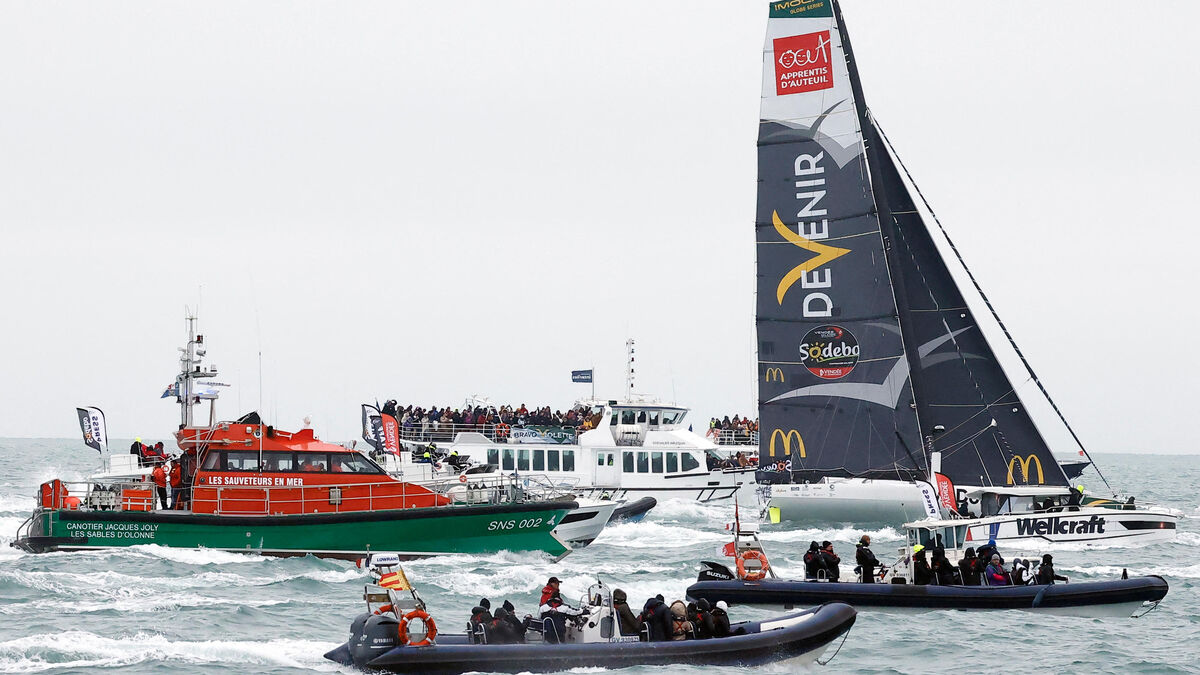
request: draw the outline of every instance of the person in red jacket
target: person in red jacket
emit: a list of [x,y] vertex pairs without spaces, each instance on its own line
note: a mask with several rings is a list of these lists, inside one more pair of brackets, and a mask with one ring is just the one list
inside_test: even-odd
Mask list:
[[153,470],[151,476],[156,488],[156,492],[160,508],[164,509],[168,509],[167,480],[167,472],[162,464],[158,464]]
[[182,478],[182,469],[179,461],[169,463],[168,479],[169,479],[171,502],[171,509],[178,508],[182,492],[183,483]]

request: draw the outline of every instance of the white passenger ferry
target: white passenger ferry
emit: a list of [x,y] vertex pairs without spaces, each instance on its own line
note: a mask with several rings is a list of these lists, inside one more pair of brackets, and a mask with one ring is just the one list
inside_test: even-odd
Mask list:
[[630,501],[649,496],[658,500],[678,498],[706,501],[731,498],[741,485],[754,483],[754,466],[723,468],[730,451],[689,430],[685,420],[689,409],[633,395],[625,400],[593,400],[580,402],[591,410],[590,418],[595,421],[595,429],[529,427],[506,429],[501,425],[440,425],[435,429],[400,429],[400,442],[418,457],[432,441],[440,453],[456,453],[480,464],[494,465],[503,474],[544,475],[579,497]]

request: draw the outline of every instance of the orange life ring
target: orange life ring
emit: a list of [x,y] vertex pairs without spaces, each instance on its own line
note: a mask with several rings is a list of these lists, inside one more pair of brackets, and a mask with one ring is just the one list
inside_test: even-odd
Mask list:
[[459,477],[459,482],[465,484],[468,480],[467,476],[465,474],[461,474]]
[[[765,578],[770,567],[769,563],[765,555],[757,550],[747,550],[738,555],[736,565],[739,578],[749,581],[756,581]],[[745,564],[747,560],[758,560],[760,567],[747,571]]]
[[374,614],[379,615],[388,612],[394,612],[393,604],[386,604],[381,606],[374,611]]
[[[418,647],[432,644],[437,635],[437,629],[436,624],[426,611],[416,609],[404,615],[399,623],[398,634],[400,644]],[[424,639],[410,644],[408,634],[408,623],[414,619],[418,619],[422,620],[426,627],[426,634]]]

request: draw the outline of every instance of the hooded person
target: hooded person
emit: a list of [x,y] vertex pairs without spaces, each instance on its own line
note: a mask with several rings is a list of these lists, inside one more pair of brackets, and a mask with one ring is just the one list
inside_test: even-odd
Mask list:
[[1004,568],[1002,560],[998,554],[993,553],[989,563],[984,572],[984,577],[988,586],[999,586],[1010,585],[1010,581]]
[[938,546],[933,549],[931,568],[932,569],[934,581],[939,585],[956,585],[958,582],[958,571],[956,567],[946,556],[944,547]]
[[620,635],[640,635],[641,623],[637,616],[635,616],[628,604],[627,599],[627,594],[621,589],[615,589],[612,594],[613,606],[618,618]]
[[688,639],[689,635],[694,632],[694,626],[689,619],[687,608],[685,604],[682,600],[676,600],[670,605],[671,623],[671,628],[670,639],[676,641]]
[[730,636],[731,632],[730,620],[727,614],[728,606],[726,602],[722,600],[716,603],[711,612],[714,625],[713,636],[718,638]]
[[805,566],[805,574],[806,580],[814,580],[828,576],[828,570],[818,544],[816,541],[812,541],[808,550],[804,555],[803,559]]
[[1042,558],[1042,563],[1039,565],[1036,576],[1036,583],[1044,585],[1052,584],[1056,581],[1068,582],[1068,578],[1054,573],[1052,554],[1044,554]]
[[714,637],[715,631],[715,622],[711,613],[711,606],[707,599],[701,598],[693,605],[689,605],[689,610],[693,612],[690,618],[693,624],[697,638],[702,639],[706,639]]
[[870,550],[871,538],[864,533],[856,547],[855,559],[859,569],[858,570],[861,581],[865,583],[873,583],[875,580],[875,569],[881,566],[874,553]]
[[670,640],[673,630],[671,612],[663,600],[659,597],[652,597],[646,601],[642,614],[643,621],[647,624],[649,635],[649,641],[653,642]]
[[964,557],[958,564],[962,585],[974,586],[981,585],[981,571],[975,549],[972,547],[965,548]]
[[[504,621],[508,624],[509,631],[515,642],[521,643],[525,642],[525,634],[527,630],[527,621],[523,622],[516,616],[515,607],[509,600],[505,600],[500,610],[495,613],[497,617],[503,616]],[[504,615],[500,614],[503,609]]]

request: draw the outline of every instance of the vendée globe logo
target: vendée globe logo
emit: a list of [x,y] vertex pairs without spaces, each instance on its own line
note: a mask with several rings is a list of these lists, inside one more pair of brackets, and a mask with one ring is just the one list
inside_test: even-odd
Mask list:
[[801,363],[813,374],[823,379],[839,379],[849,374],[857,364],[860,354],[860,347],[855,337],[845,328],[835,325],[825,325],[809,330],[799,348]]

